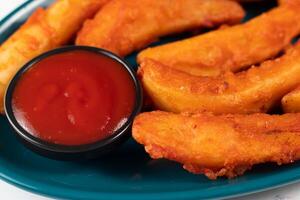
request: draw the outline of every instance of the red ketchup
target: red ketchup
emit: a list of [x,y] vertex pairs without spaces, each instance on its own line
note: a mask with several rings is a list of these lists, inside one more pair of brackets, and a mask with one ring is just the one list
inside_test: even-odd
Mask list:
[[105,138],[111,135],[126,122],[133,109],[135,102],[135,88],[133,80],[127,70],[118,62],[110,58],[100,54],[82,50],[76,50],[52,55],[38,62],[26,72],[22,76],[18,82],[13,93],[13,110],[18,122],[27,131],[31,134],[45,141],[57,144],[68,145],[81,145],[95,142]]

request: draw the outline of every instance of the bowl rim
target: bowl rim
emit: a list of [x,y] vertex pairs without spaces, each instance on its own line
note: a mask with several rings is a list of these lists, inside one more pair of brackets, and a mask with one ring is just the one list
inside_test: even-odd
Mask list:
[[[61,153],[73,154],[74,153],[82,153],[97,150],[117,141],[123,137],[120,137],[127,133],[128,130],[131,126],[135,116],[141,111],[143,99],[142,88],[135,71],[130,65],[130,64],[120,57],[113,53],[104,49],[99,48],[95,47],[85,46],[79,46],[72,45],[56,48],[51,50],[43,53],[32,59],[22,66],[13,77],[9,83],[6,90],[4,97],[4,110],[7,118],[10,124],[15,131],[17,135],[31,144],[41,149],[52,152]],[[134,84],[135,96],[135,103],[132,111],[127,119],[127,121],[111,135],[105,138],[98,141],[86,144],[78,145],[71,145],[57,144],[46,141],[34,136],[24,129],[18,122],[14,114],[12,105],[13,93],[16,86],[18,82],[22,75],[30,69],[35,66],[35,64],[48,57],[59,54],[77,50],[86,51],[102,55],[107,57],[121,64],[122,68],[123,66],[129,74]]]

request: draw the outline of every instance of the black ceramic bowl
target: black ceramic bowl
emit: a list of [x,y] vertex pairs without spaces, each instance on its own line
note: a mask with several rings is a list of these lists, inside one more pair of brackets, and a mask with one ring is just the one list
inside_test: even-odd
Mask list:
[[[39,154],[53,159],[64,160],[80,160],[94,158],[106,154],[119,146],[131,136],[131,127],[134,117],[140,112],[142,105],[142,89],[133,69],[121,58],[110,52],[102,49],[84,46],[68,46],[46,52],[33,59],[23,66],[16,74],[11,81],[6,91],[4,102],[6,115],[17,137],[30,149]],[[64,52],[72,51],[75,50],[82,50],[101,54],[108,57],[121,64],[127,71],[131,77],[135,87],[135,105],[126,123],[118,129],[110,136],[93,143],[74,146],[60,145],[48,142],[34,136],[28,132],[18,123],[13,111],[12,104],[12,99],[14,90],[20,77],[36,63],[51,55],[63,53]]]

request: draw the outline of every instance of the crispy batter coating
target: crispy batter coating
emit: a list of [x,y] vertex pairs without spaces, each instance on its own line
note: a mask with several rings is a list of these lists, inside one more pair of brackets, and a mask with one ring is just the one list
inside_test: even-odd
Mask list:
[[297,87],[297,88],[284,96],[281,101],[283,110],[286,113],[300,113],[300,87]]
[[231,113],[248,113],[267,112],[275,105],[279,104],[282,97],[297,86],[300,82],[300,42],[296,46],[289,49],[285,55],[275,60],[267,61],[259,67],[254,67],[246,71],[235,74],[229,72],[217,77],[203,77],[191,75],[161,64],[159,62],[151,60],[144,60],[139,70],[139,76],[144,88],[144,90],[153,103],[156,108],[167,111],[176,112],[182,112],[187,111],[191,112],[208,111],[216,114]]
[[268,162],[275,162],[279,164],[291,163],[295,160],[300,159],[300,114],[270,115],[265,114],[239,115],[226,114],[228,115],[215,116],[211,114],[198,114],[194,115],[182,114],[175,114],[159,111],[141,114],[134,120],[133,127],[133,136],[136,141],[144,145],[146,150],[153,159],[165,158],[182,163],[184,168],[193,173],[202,173],[211,179],[215,179],[220,176],[226,176],[231,178],[242,174],[256,164]]
[[28,61],[34,57],[46,51],[67,43],[80,27],[87,18],[92,17],[107,0],[58,0],[46,10],[41,8],[37,9],[20,29],[19,29],[5,42],[0,47],[0,111],[3,112],[3,103],[2,101],[5,89],[9,81],[19,68]]
[[153,59],[177,69],[196,75],[214,76],[226,71],[231,71],[236,72],[246,67],[263,61],[273,57],[286,47],[294,37],[300,33],[300,0],[298,3],[290,4],[285,4],[274,9],[243,24],[210,32],[194,37],[160,46],[146,49],[138,55],[138,61],[139,63],[148,58]]
[[148,44],[156,40],[161,36],[172,34],[197,28],[210,27],[216,26],[224,23],[231,24],[238,23],[244,16],[244,12],[238,3],[227,0],[211,0],[207,1],[191,0],[138,0],[138,4],[136,0],[113,0],[99,11],[93,20],[88,20],[84,25],[77,38],[76,44],[83,45],[94,46],[107,49],[119,55],[124,56],[136,50],[143,48]]

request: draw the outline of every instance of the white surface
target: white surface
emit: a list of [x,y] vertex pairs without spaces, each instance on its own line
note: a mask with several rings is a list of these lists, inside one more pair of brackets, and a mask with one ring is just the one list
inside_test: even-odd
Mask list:
[[[294,184],[273,190],[268,191],[254,194],[239,198],[233,199],[236,200],[296,200],[300,199],[300,183],[296,184]],[[0,180],[0,194],[1,200],[51,200],[48,198],[44,197],[24,191],[6,183]],[[10,12],[24,1],[25,0],[0,0],[0,19],[2,19],[6,14]]]

